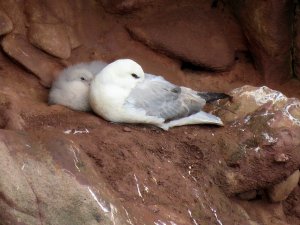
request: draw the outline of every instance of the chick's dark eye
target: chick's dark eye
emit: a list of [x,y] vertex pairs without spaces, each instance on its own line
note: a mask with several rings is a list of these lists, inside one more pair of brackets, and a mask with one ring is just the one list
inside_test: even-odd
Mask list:
[[79,78],[83,81],[86,80],[84,77]]
[[140,77],[134,73],[132,73],[131,76],[136,79],[139,79]]

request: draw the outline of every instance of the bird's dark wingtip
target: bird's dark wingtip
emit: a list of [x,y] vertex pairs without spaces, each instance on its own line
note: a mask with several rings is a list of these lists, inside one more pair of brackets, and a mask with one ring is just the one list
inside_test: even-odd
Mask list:
[[230,100],[230,101],[232,100],[232,96],[229,95],[225,93],[218,93],[210,92],[212,93],[208,92],[198,92],[198,95],[204,99],[208,103],[221,99],[226,99],[226,98]]

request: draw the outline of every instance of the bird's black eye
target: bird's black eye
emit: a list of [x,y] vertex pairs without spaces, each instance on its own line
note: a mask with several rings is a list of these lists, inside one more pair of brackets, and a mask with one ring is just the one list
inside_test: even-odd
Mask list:
[[84,77],[79,78],[83,81],[86,80]]
[[139,79],[140,77],[134,73],[132,73],[131,76],[136,79]]

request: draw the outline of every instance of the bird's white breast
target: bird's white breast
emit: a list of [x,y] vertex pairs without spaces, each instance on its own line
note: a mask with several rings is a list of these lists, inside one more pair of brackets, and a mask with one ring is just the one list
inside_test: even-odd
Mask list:
[[91,85],[90,92],[90,102],[91,106],[95,113],[110,121],[115,122],[121,122],[126,120],[126,112],[123,107],[124,103],[126,99],[130,93],[130,91],[115,85],[105,84],[98,82],[94,80]]

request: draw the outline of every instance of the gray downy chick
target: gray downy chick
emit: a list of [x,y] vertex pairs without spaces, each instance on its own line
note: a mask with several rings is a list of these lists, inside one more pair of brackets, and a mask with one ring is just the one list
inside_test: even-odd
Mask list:
[[90,84],[96,74],[100,72],[107,64],[103,62],[99,61],[94,61],[87,63],[81,63],[73,65],[61,71],[56,80],[53,81],[51,89],[49,95],[48,102],[50,105],[57,104],[65,106],[78,111],[90,111],[91,109],[88,98]]

